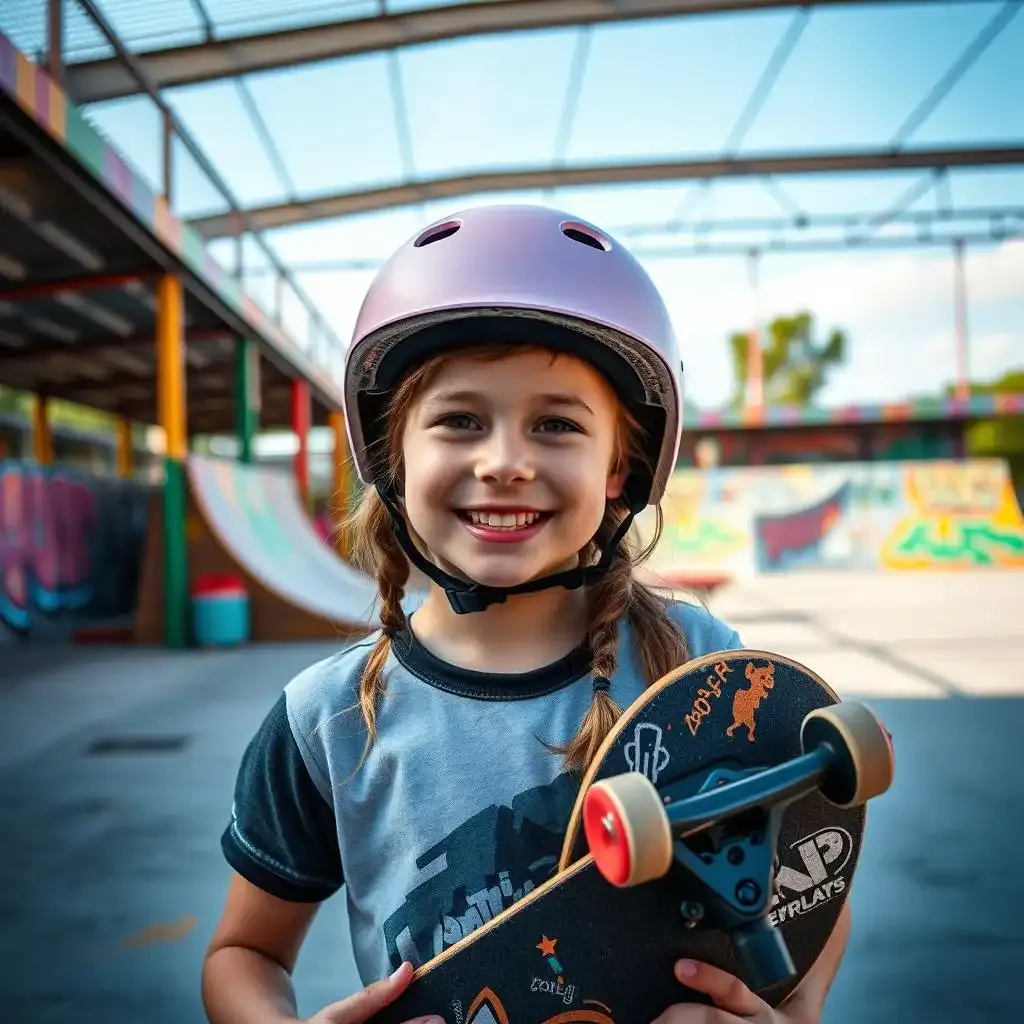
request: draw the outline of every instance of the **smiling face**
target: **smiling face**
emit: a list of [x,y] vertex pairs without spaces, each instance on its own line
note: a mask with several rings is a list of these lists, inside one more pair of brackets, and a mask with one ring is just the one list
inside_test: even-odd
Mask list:
[[401,441],[405,510],[411,529],[433,561],[448,572],[491,586],[511,586],[576,565],[578,553],[592,540],[604,517],[607,499],[620,496],[626,474],[620,463],[623,412],[612,389],[591,366],[572,357],[525,349],[496,359],[470,355],[446,359],[420,389],[408,412]]

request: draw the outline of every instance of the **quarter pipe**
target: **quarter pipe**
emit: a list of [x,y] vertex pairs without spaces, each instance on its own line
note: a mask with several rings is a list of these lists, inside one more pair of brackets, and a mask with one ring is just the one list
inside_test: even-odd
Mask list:
[[[342,639],[376,629],[376,590],[373,581],[346,563],[325,544],[300,500],[293,476],[288,471],[193,455],[188,458],[188,573],[190,581],[205,573],[234,573],[242,578],[250,593],[253,641],[284,641],[300,639]],[[162,506],[158,495],[151,503],[135,636],[138,643],[162,642],[163,571],[162,566]]]

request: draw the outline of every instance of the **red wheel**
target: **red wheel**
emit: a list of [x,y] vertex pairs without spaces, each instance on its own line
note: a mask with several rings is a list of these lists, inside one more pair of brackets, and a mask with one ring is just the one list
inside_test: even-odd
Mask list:
[[593,784],[584,796],[583,825],[589,847],[599,871],[610,883],[619,887],[628,887],[661,877],[668,871],[672,861],[672,840],[668,822],[661,799],[652,783],[639,773],[631,772]]

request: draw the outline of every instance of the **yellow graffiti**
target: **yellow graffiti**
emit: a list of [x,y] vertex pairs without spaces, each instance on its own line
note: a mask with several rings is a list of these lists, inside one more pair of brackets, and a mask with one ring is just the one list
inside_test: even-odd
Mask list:
[[1024,521],[1004,463],[979,461],[968,463],[939,463],[914,468],[907,477],[907,496],[915,512],[899,521],[883,546],[882,561],[887,568],[906,570],[971,568],[980,567],[1024,567]]
[[925,514],[966,513],[995,513],[1004,505],[1009,484],[1004,468],[1000,463],[978,462],[970,463],[937,462],[933,465],[917,466],[909,471],[907,484],[909,500]]
[[[918,523],[904,539],[895,546],[896,555],[909,561],[918,559],[923,563],[933,562],[943,566],[962,564],[971,566],[1008,565],[1018,561],[1024,565],[1024,531],[1001,531],[986,523],[950,523],[941,521],[939,526],[926,522]],[[913,567],[925,567],[924,563]],[[905,563],[902,567],[912,567]]]
[[667,531],[667,538],[672,552],[705,557],[711,559],[721,558],[733,553],[741,548],[745,540],[745,535],[740,531],[731,528],[728,524],[714,518],[692,518],[672,523]]

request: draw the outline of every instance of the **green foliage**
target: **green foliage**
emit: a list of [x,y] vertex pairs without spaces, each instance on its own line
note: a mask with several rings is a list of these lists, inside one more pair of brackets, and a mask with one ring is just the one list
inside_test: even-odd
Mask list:
[[[811,403],[825,384],[829,369],[842,363],[846,356],[847,338],[843,330],[833,330],[824,342],[816,342],[813,316],[809,312],[803,311],[795,315],[778,317],[769,324],[762,340],[764,399],[766,405]],[[731,404],[737,407],[743,405],[748,381],[749,334],[735,332],[730,335],[729,341],[733,363],[734,391]]]
[[[968,454],[978,456],[990,456],[1019,459],[1024,459],[1024,416],[1006,416],[977,422],[969,427],[966,438]],[[970,384],[971,395],[994,394],[1024,394],[1024,370],[1015,370],[992,382]],[[955,394],[955,385],[947,387],[947,394]]]
[[[88,432],[102,434],[115,432],[117,419],[114,415],[58,399],[51,399],[49,403],[49,414],[51,425],[60,424]],[[30,420],[33,414],[34,396],[0,385],[0,412],[16,415]]]

